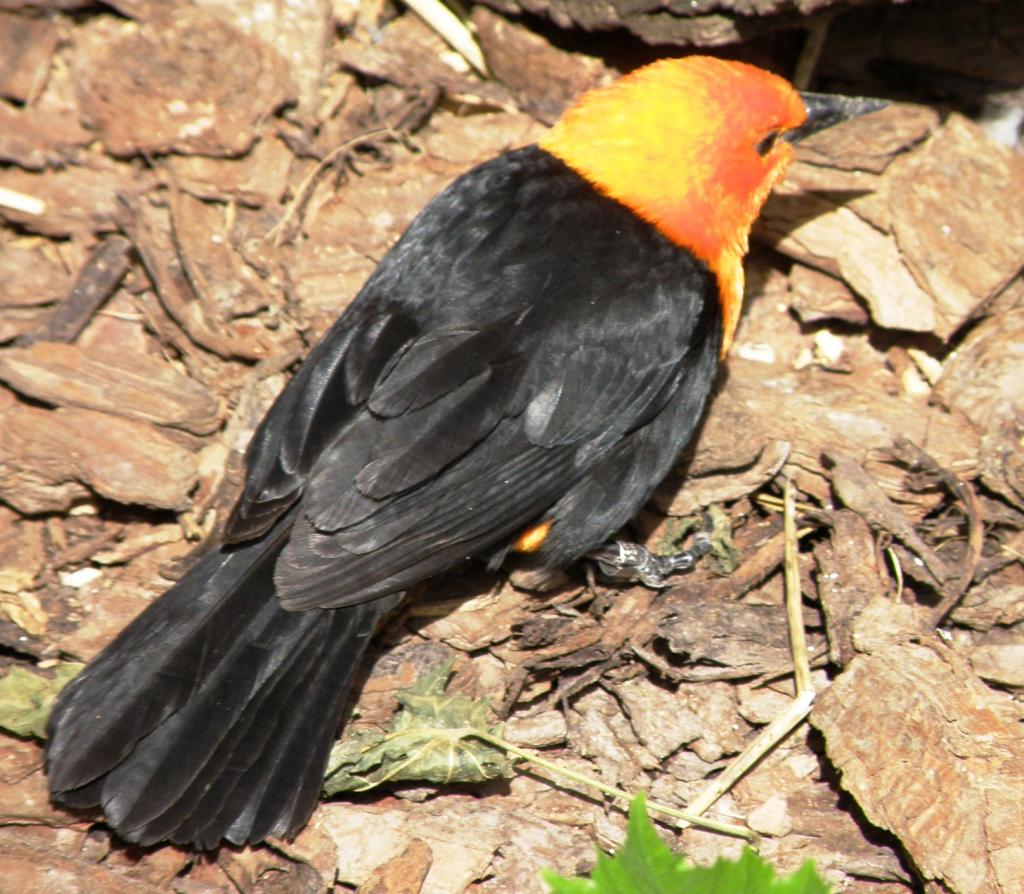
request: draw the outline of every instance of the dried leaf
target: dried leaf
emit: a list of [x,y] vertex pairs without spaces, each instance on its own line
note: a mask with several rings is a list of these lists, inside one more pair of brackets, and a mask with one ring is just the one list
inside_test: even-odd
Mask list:
[[332,751],[325,778],[324,790],[329,796],[344,791],[361,791],[388,782],[427,782],[437,784],[476,782],[511,775],[512,762],[502,751],[472,736],[473,729],[497,736],[500,728],[487,725],[488,704],[459,695],[445,695],[445,683],[451,671],[450,662],[420,679],[415,686],[396,695],[402,708],[396,716],[391,731],[358,730],[341,740]]
[[8,673],[0,678],[0,728],[19,736],[31,736],[42,739],[46,734],[46,723],[52,703],[62,688],[83,668],[83,664],[71,662],[60,662],[51,676],[35,673],[19,666],[12,667]]

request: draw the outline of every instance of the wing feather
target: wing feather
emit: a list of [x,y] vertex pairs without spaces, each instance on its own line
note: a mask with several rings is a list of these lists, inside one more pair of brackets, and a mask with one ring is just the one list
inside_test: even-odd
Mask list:
[[[602,508],[601,488],[587,479],[602,468],[624,482],[605,490],[630,497],[654,484],[649,468],[634,469],[622,444],[661,413],[685,382],[688,351],[712,343],[707,311],[717,305],[714,277],[704,266],[556,160],[534,147],[505,155],[465,176],[418,217],[329,335],[279,400],[255,441],[245,495],[235,519],[257,519],[298,501],[293,531],[276,564],[275,581],[284,607],[302,610],[361,602],[409,586],[475,555],[493,551],[575,492],[578,505]],[[605,526],[619,516],[601,508]]]

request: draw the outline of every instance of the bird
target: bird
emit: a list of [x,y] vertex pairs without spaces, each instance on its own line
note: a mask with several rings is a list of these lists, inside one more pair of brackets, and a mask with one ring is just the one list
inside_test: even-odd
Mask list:
[[792,158],[794,140],[876,106],[869,101],[798,92],[784,78],[745,63],[704,56],[661,59],[583,95],[537,143],[506,152],[458,177],[420,212],[302,364],[257,427],[247,451],[244,486],[220,538],[177,583],[145,609],[58,695],[47,725],[46,766],[52,799],[70,808],[99,808],[119,839],[146,846],[166,840],[201,851],[296,835],[316,808],[329,751],[343,723],[354,676],[374,631],[414,585],[475,559],[496,567],[515,555],[538,569],[558,569],[598,550],[604,564],[636,567],[651,579],[642,550],[612,550],[604,544],[636,514],[694,436],[736,329],[744,290],[743,261],[752,224]]

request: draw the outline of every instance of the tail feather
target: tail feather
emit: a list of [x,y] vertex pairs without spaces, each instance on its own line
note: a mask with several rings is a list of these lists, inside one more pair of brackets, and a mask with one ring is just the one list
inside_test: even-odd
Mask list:
[[279,606],[273,583],[273,566],[287,537],[288,516],[261,541],[212,552],[199,562],[183,580],[148,608],[61,694],[51,715],[46,759],[54,799],[75,807],[102,806],[111,826],[126,840],[146,844],[165,839],[204,848],[216,847],[223,839],[239,844],[296,832],[314,809],[330,746],[339,726],[352,679],[379,619],[398,602],[400,594],[342,609],[287,612]]
[[[251,822],[245,818],[256,813],[262,796],[261,791],[274,770],[290,790],[295,790],[303,776],[303,766],[287,768],[278,760],[280,728],[298,720],[292,708],[299,705],[303,711],[311,709],[303,700],[303,686],[311,671],[322,658],[325,642],[319,642],[304,650],[264,693],[264,697],[251,701],[218,750],[218,760],[209,762],[166,819],[162,830],[150,826],[149,834],[157,838],[176,835],[185,840],[198,842],[203,847],[215,847],[218,829],[231,841],[251,840]],[[272,819],[282,818],[281,827],[267,834],[285,834],[292,825],[290,811],[283,810]],[[199,816],[192,811],[192,805],[201,794],[210,805],[209,815]],[[323,723],[324,710],[314,720],[332,736],[335,731]],[[347,691],[346,680],[339,681],[341,691]]]

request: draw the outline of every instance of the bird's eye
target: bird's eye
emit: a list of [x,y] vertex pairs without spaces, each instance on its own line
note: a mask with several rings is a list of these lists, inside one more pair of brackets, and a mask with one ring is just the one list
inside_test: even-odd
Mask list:
[[758,153],[762,158],[767,156],[775,146],[779,135],[777,131],[773,131],[758,142],[755,148]]

